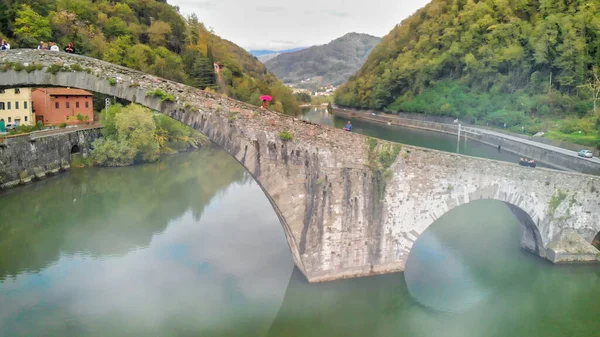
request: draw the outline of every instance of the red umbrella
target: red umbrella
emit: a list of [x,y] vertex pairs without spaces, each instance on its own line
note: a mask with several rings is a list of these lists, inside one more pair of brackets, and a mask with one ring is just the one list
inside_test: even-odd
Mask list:
[[272,97],[268,95],[264,95],[260,97],[261,102],[262,101],[266,100],[267,101],[272,101]]

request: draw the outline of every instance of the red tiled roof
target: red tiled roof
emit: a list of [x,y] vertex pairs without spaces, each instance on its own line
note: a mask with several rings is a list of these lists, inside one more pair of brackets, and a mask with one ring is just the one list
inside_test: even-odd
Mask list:
[[50,96],[93,96],[93,94],[87,91],[81,89],[59,88],[39,88],[35,90],[41,90],[45,92]]

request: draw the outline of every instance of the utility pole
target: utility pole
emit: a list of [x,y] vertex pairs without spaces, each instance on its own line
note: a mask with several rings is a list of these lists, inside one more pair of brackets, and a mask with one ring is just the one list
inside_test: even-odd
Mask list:
[[458,127],[458,131],[457,148],[457,155],[459,152],[460,140],[461,128],[461,124],[459,124]]

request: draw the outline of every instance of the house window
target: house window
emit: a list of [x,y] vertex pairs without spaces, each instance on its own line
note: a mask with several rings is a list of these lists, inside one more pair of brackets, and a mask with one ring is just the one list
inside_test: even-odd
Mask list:
[[20,94],[20,89],[16,88],[18,89],[15,89],[15,94]]
[[11,102],[7,102],[7,110],[11,110]]
[[26,101],[24,101],[24,109],[28,109],[28,102]]
[[10,124],[11,120],[11,117],[8,117],[8,121]]
[[17,100],[15,103],[15,109],[18,110],[19,108],[19,103]]
[[5,110],[5,103],[4,102],[0,102],[0,110]]
[[59,109],[59,102],[55,102],[55,109]]
[[67,109],[70,108],[70,102],[66,102],[66,107]]
[[85,103],[85,108],[89,108],[89,103],[87,100]]
[[28,120],[28,116],[25,116],[24,119],[27,123]]
[[80,106],[79,102],[77,100],[76,105],[77,110]]

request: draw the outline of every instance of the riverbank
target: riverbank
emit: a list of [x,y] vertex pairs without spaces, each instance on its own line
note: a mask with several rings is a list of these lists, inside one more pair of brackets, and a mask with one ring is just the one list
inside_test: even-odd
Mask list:
[[70,170],[72,155],[76,154],[89,155],[91,151],[91,144],[101,136],[101,125],[92,126],[67,129],[53,130],[45,132],[39,132],[22,135],[3,137],[0,143],[0,189],[4,189],[27,183],[37,179],[42,179],[49,175],[55,175],[62,171]]
[[[465,137],[496,148],[500,146],[502,151],[509,152],[519,156],[530,158],[554,168],[580,172],[588,174],[600,175],[600,160],[596,158],[588,159],[578,157],[576,152],[537,142],[477,127],[461,127],[463,132],[461,137]],[[457,135],[458,131],[458,124],[443,123],[426,120],[426,116],[418,115],[419,119],[411,119],[409,114],[403,114],[399,117],[394,115],[376,114],[371,111],[364,111],[336,108],[331,112],[336,116],[347,119],[359,119],[371,122],[387,124]]]
[[[552,131],[548,131],[549,138],[545,137],[535,136],[505,129],[469,123],[464,121],[459,121],[463,126],[466,125],[477,128],[491,131],[511,136],[569,150],[577,152],[583,149],[591,150],[596,157],[600,157],[600,149],[596,147],[579,144],[573,142],[565,141],[568,137],[559,132]],[[417,120],[445,124],[453,124],[455,119],[451,117],[443,116],[435,116],[418,113],[397,112],[392,114],[374,110],[365,110],[337,107],[338,110],[369,114],[374,114],[378,116],[396,117],[403,119]],[[574,136],[570,136],[572,139]]]

